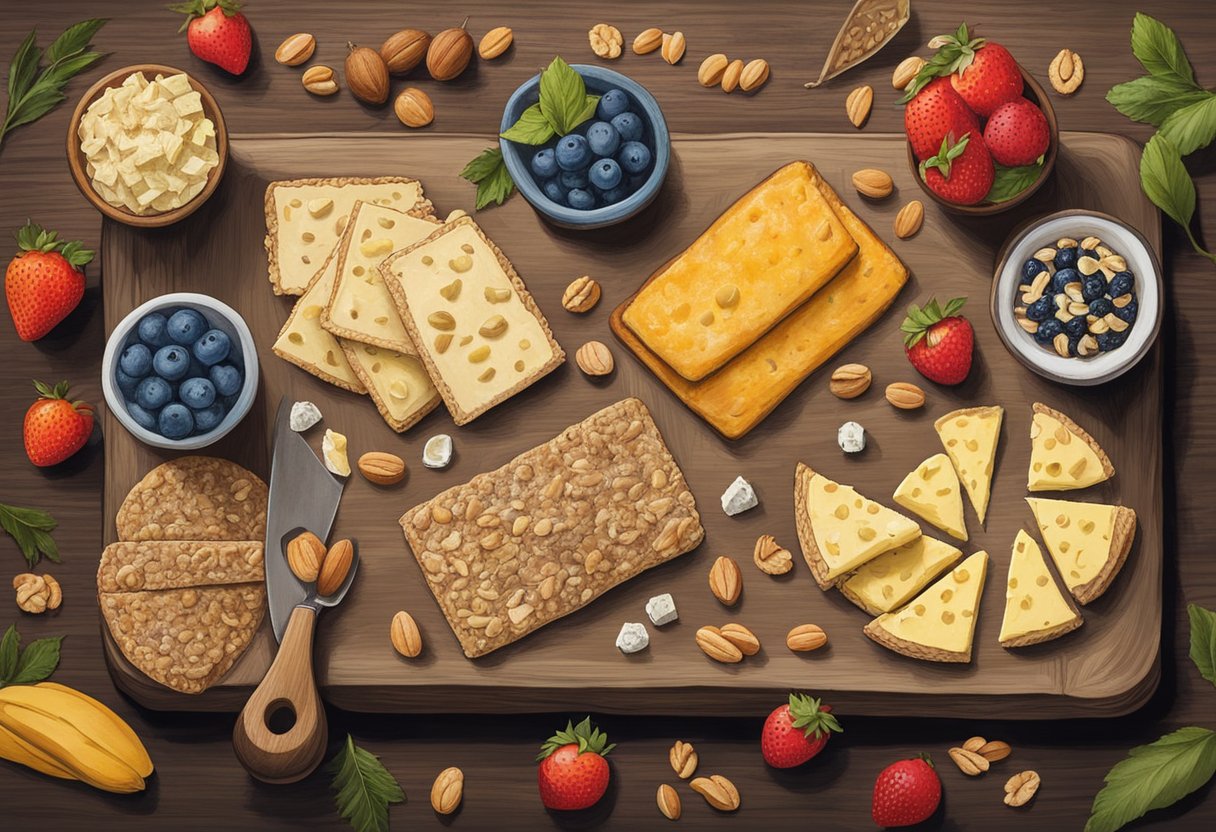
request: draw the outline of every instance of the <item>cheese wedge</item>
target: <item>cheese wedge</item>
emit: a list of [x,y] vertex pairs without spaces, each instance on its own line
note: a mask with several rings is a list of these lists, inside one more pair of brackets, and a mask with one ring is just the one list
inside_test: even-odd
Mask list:
[[337,275],[329,301],[321,315],[321,324],[328,331],[341,338],[370,344],[400,353],[413,354],[417,352],[400,318],[394,301],[379,271],[379,265],[392,253],[428,237],[441,225],[431,218],[419,218],[385,207],[363,202],[357,202],[339,247]]
[[989,501],[995,458],[1004,408],[997,406],[958,409],[941,417],[935,423],[936,430],[981,523],[984,522]]
[[946,455],[938,453],[930,457],[923,462],[900,483],[893,496],[896,503],[915,513],[930,523],[963,542],[968,539],[963,513],[962,491],[957,474],[951,461]]
[[1032,446],[1027,488],[1031,491],[1058,491],[1084,488],[1106,480],[1114,475],[1115,470],[1108,457],[1095,440],[1069,417],[1036,401],[1033,406],[1031,433]]
[[437,406],[441,400],[420,359],[416,355],[400,353],[377,346],[339,339],[347,360],[367,390],[387,424],[398,433],[404,432]]
[[324,260],[342,236],[351,211],[358,200],[400,210],[429,215],[433,210],[418,181],[404,177],[348,178],[302,179],[270,182],[265,193],[265,213],[267,232],[265,243],[269,265],[269,276],[276,294],[301,295]]
[[276,355],[331,384],[358,394],[364,394],[366,389],[348,361],[337,339],[321,326],[320,318],[322,311],[330,296],[337,271],[336,245],[321,269],[315,276],[293,308],[273,345],[273,350]]
[[1123,567],[1135,537],[1137,517],[1133,509],[1121,506],[1036,498],[1027,498],[1045,544],[1065,584],[1078,603],[1087,604],[1103,594]]
[[795,483],[795,519],[802,551],[816,581],[822,589],[832,588],[838,578],[851,572],[871,559],[915,540],[922,533],[915,522],[861,495],[851,487],[837,483],[815,472],[803,463],[797,463]]
[[914,658],[930,661],[965,663],[970,662],[976,621],[989,559],[987,552],[979,551],[969,557],[897,612],[883,613],[865,626],[864,633],[871,639],[893,651]]
[[924,535],[911,542],[868,561],[839,586],[841,593],[851,601],[872,615],[888,612],[903,605],[945,569],[951,566],[963,557],[959,548]]
[[1083,619],[1073,608],[1049,572],[1039,545],[1023,530],[1019,530],[1013,546],[1007,582],[1005,610],[999,640],[1001,645],[1008,648],[1022,647],[1055,639],[1081,626]]
[[750,345],[824,286],[858,252],[858,246],[818,188],[811,164],[799,161],[785,165],[728,208],[709,228],[644,286],[624,314],[624,323],[679,375],[693,382],[704,378]]

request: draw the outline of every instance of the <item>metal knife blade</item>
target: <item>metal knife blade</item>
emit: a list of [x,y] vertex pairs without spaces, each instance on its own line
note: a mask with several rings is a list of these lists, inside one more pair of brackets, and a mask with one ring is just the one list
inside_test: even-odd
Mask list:
[[293,608],[307,597],[307,587],[292,573],[285,556],[285,534],[300,527],[310,530],[323,540],[327,539],[339,505],[345,483],[331,474],[302,437],[290,428],[291,399],[285,396],[280,403],[275,421],[265,545],[265,571],[269,611],[276,640],[281,641]]

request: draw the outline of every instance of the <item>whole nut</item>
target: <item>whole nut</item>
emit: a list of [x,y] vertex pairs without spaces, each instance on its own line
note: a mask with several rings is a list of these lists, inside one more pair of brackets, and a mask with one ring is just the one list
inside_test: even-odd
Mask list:
[[623,42],[623,37],[619,29],[607,23],[598,23],[588,31],[588,38],[592,51],[599,57],[607,59],[617,59],[621,54]]
[[305,70],[301,77],[301,83],[308,92],[320,96],[327,96],[337,93],[339,89],[333,68],[323,65],[314,65]]
[[904,382],[897,382],[888,385],[885,392],[886,398],[890,404],[899,409],[912,410],[920,408],[925,402],[925,392],[915,384]]
[[399,611],[393,617],[390,629],[390,639],[395,650],[401,655],[408,658],[418,657],[422,650],[422,641],[419,629],[413,617],[407,611]]
[[661,49],[661,57],[669,64],[674,65],[680,62],[684,55],[686,50],[686,39],[682,32],[678,31],[670,35],[664,34]]
[[366,479],[375,484],[385,486],[396,484],[404,478],[406,471],[406,464],[402,458],[392,453],[372,451],[364,454],[358,459],[357,466],[360,472]]
[[1002,741],[991,741],[983,743],[978,749],[972,749],[990,762],[997,762],[1010,756],[1012,752],[1011,746],[1007,743]]
[[892,76],[892,86],[898,90],[903,90],[913,81],[925,64],[924,59],[918,56],[912,56],[905,59],[897,65]]
[[763,59],[754,59],[745,65],[741,73],[739,83],[740,89],[746,92],[754,91],[767,82],[770,74],[769,63]]
[[712,592],[719,601],[728,606],[734,605],[738,600],[742,590],[743,580],[739,566],[733,559],[727,556],[719,556],[711,567],[708,578],[709,586]]
[[658,788],[656,797],[659,810],[664,817],[674,821],[680,818],[682,809],[680,797],[673,787],[667,784],[661,784]]
[[362,102],[373,105],[383,104],[387,100],[389,89],[389,75],[386,63],[377,51],[367,47],[361,47],[348,42],[348,54],[345,60],[345,74],[347,83],[353,95]]
[[688,779],[696,770],[699,759],[694,747],[692,744],[677,740],[669,750],[669,761],[672,768],[679,778]]
[[1062,95],[1070,95],[1078,89],[1084,78],[1084,65],[1079,55],[1071,50],[1063,49],[1052,60],[1048,69],[1049,80],[1053,88]]
[[729,62],[728,58],[723,53],[716,53],[705,58],[698,69],[698,83],[704,87],[710,87],[718,85]]
[[852,176],[852,184],[860,195],[873,199],[882,199],[888,196],[893,192],[894,184],[891,176],[882,170],[874,169],[862,169],[855,172]]
[[317,577],[316,588],[317,595],[321,597],[328,597],[339,591],[346,580],[352,564],[354,555],[354,545],[349,539],[340,539],[333,544],[325,555]]
[[16,593],[16,604],[22,611],[33,614],[41,614],[47,610],[50,597],[50,590],[44,576],[39,576],[32,573],[20,573],[13,578],[12,585]]
[[589,376],[598,377],[610,374],[614,368],[614,360],[611,352],[606,345],[598,341],[589,341],[579,347],[576,353],[576,363],[583,372]]
[[640,55],[652,52],[661,48],[664,34],[662,30],[657,28],[652,27],[644,30],[635,37],[632,46],[634,53]]
[[949,748],[949,756],[963,773],[969,776],[976,776],[989,770],[989,761],[977,753],[960,747]]
[[761,571],[770,575],[780,575],[788,573],[793,567],[793,560],[791,552],[778,544],[772,535],[765,534],[760,536],[757,540],[754,548],[753,557],[754,562]]
[[894,232],[900,239],[906,239],[916,234],[923,224],[924,212],[923,204],[918,200],[912,200],[902,207],[898,213],[894,222]]
[[1027,770],[1016,774],[1007,781],[1004,787],[1005,794],[1004,803],[1012,807],[1019,807],[1027,804],[1035,795],[1041,784],[1040,776],[1034,770]]
[[288,564],[292,572],[299,580],[309,583],[317,580],[321,565],[326,553],[325,545],[318,536],[311,532],[305,530],[295,537],[287,544],[286,553]]
[[486,33],[481,40],[478,47],[478,55],[485,60],[492,60],[502,55],[511,45],[513,41],[513,31],[510,27],[501,26],[493,29]]
[[738,87],[744,67],[744,61],[737,59],[730,62],[724,71],[721,81],[721,87],[725,93],[731,93]]
[[584,313],[590,311],[599,301],[601,297],[601,288],[599,283],[591,277],[584,275],[574,280],[566,287],[562,297],[562,305],[568,311],[575,313]]
[[695,637],[698,647],[713,660],[723,663],[738,663],[744,658],[741,650],[722,635],[718,627],[706,626],[697,630]]
[[873,99],[873,88],[867,85],[863,85],[851,91],[846,100],[846,111],[849,121],[856,127],[860,128],[865,122],[870,112]]
[[289,66],[297,66],[307,61],[314,53],[316,46],[315,37],[307,33],[296,33],[285,39],[278,47],[275,52],[275,60],[281,64]]
[[803,624],[795,627],[788,632],[786,642],[788,649],[795,652],[807,652],[819,649],[827,644],[828,637],[821,627],[813,624]]
[[435,80],[446,81],[454,79],[463,73],[469,64],[474,48],[472,37],[463,27],[444,30],[434,37],[427,51],[426,62],[428,71]]
[[761,646],[759,641],[752,631],[740,624],[732,622],[724,625],[719,629],[720,635],[736,647],[745,656],[751,656],[758,653]]
[[702,796],[711,807],[720,811],[736,811],[740,805],[740,797],[737,789],[731,781],[722,775],[714,774],[707,778],[702,777],[691,780],[690,787]]
[[974,736],[963,743],[961,747],[970,751],[977,752],[988,742],[983,736]]
[[431,805],[434,811],[441,815],[448,815],[453,813],[458,807],[462,799],[464,776],[462,770],[456,767],[449,767],[440,772],[433,783],[430,795]]
[[872,374],[868,366],[853,363],[840,366],[833,372],[829,382],[829,389],[833,394],[842,399],[851,399],[856,398],[866,392],[872,383]]
[[416,29],[403,29],[389,36],[380,47],[379,53],[391,74],[404,74],[415,68],[425,58],[432,39],[427,32]]
[[416,128],[424,127],[432,122],[434,117],[434,110],[432,100],[424,91],[413,87],[406,87],[396,98],[394,102],[394,111],[398,119],[407,127]]

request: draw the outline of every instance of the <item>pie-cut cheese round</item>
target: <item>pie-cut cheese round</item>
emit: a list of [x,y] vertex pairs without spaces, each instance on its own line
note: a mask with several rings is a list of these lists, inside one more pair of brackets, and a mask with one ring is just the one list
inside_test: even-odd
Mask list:
[[1031,491],[1058,491],[1085,488],[1112,478],[1115,470],[1110,460],[1092,436],[1066,415],[1040,403],[1035,403],[1030,435],[1032,446],[1027,488]]
[[1005,610],[999,640],[1002,646],[1011,648],[1032,645],[1055,639],[1081,626],[1084,620],[1073,607],[1050,573],[1039,546],[1024,530],[1019,530],[1013,546],[1007,581]]
[[1065,584],[1079,604],[1087,604],[1103,594],[1123,567],[1135,537],[1137,518],[1134,509],[1122,506],[1038,498],[1027,498],[1046,546]]
[[981,523],[985,520],[989,500],[995,457],[1004,409],[997,405],[956,410],[941,417],[935,423],[935,427],[963,486],[967,493]]
[[964,541],[968,539],[963,512],[962,488],[952,462],[944,453],[932,455],[905,477],[894,493],[895,502],[957,539]]
[[930,537],[923,535],[911,542],[877,557],[861,566],[854,574],[838,585],[840,591],[852,602],[873,615],[891,611],[903,605],[945,569],[953,565],[962,558],[962,553],[958,548]]

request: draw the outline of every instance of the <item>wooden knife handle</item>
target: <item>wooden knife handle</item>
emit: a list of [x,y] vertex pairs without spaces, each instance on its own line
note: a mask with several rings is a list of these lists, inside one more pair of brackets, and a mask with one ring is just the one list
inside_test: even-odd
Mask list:
[[[292,612],[275,660],[238,717],[233,734],[234,749],[240,762],[253,777],[268,783],[291,783],[303,779],[320,764],[327,742],[327,726],[325,712],[315,683],[312,652],[317,612],[307,607],[296,607]],[[269,724],[271,717],[284,708],[294,715],[294,724],[283,733],[276,733]]]

